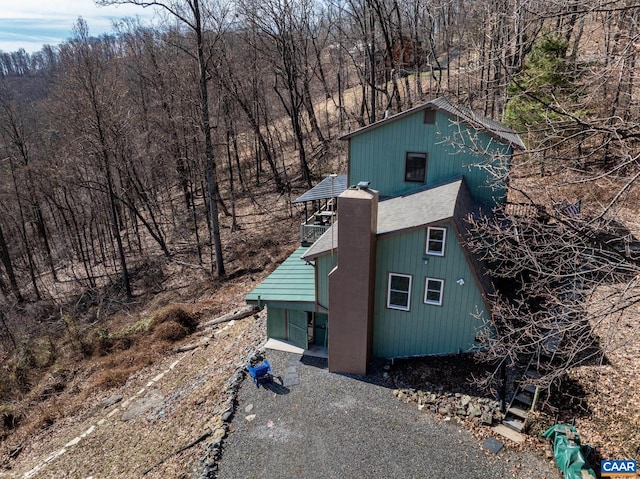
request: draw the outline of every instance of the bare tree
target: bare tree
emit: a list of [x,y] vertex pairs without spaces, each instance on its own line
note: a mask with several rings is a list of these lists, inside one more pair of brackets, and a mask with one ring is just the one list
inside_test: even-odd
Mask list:
[[[123,220],[117,200],[114,170],[117,136],[122,130],[118,124],[117,109],[123,104],[118,97],[121,91],[115,81],[116,76],[110,76],[106,62],[106,51],[90,39],[85,21],[80,18],[75,27],[75,37],[61,52],[61,60],[67,71],[60,85],[59,98],[60,105],[69,109],[76,118],[85,118],[85,122],[80,121],[68,126],[75,130],[82,141],[78,143],[86,147],[96,162],[97,170],[102,178],[95,180],[97,184],[103,185],[108,203],[107,209],[110,213],[111,232],[115,240],[123,283],[127,296],[132,295],[129,275],[121,231]],[[69,99],[68,91],[74,91],[74,95]]]
[[[215,255],[215,266],[217,275],[221,277],[226,275],[224,265],[218,214],[218,204],[219,190],[211,131],[212,127],[209,103],[207,62],[208,58],[206,54],[207,42],[216,40],[220,33],[226,13],[222,10],[215,15],[210,5],[202,0],[147,1],[143,0],[96,0],[97,5],[131,4],[147,7],[158,7],[166,11],[177,20],[193,34],[193,46],[196,52],[192,56],[197,61],[199,72],[198,79],[199,85],[201,120],[201,126],[204,139],[205,167],[205,175],[209,200],[209,210],[211,233]],[[212,19],[216,21],[212,32],[205,27],[205,19]],[[213,31],[213,40],[209,37]]]
[[247,22],[255,27],[259,34],[256,38],[260,52],[271,57],[275,64],[274,72],[275,80],[274,90],[291,122],[297,149],[302,180],[312,186],[303,121],[303,112],[307,112],[311,125],[315,125],[314,129],[320,141],[325,141],[317,126],[317,120],[310,100],[309,83],[314,71],[308,67],[311,53],[311,36],[310,25],[315,14],[313,2],[306,0],[297,1],[283,0],[269,3],[253,2],[244,2],[242,6]]
[[[575,45],[574,38],[588,45],[590,40],[580,29],[570,26],[581,22],[582,16],[588,24],[600,18],[599,8],[620,19],[633,16],[625,2],[609,2],[595,5],[584,3],[575,8],[546,11],[547,18],[567,27],[567,35],[544,37],[542,48],[534,47],[529,51],[524,70],[515,76],[510,91],[516,100],[511,110],[520,122],[514,123],[528,144],[528,151],[516,158],[511,169],[495,170],[496,176],[509,183],[509,202],[492,213],[470,217],[473,233],[470,246],[488,262],[499,293],[493,300],[493,323],[484,336],[487,359],[509,362],[532,357],[541,363],[542,377],[536,382],[547,387],[559,383],[567,372],[577,365],[600,363],[615,345],[607,341],[611,333],[640,301],[640,232],[636,210],[640,172],[640,112],[635,104],[620,99],[636,87],[637,80],[625,70],[636,49],[631,43],[636,31],[636,22],[621,21],[609,25],[620,44],[614,49],[624,53],[611,65],[612,56],[606,45],[596,48]],[[541,162],[545,165],[543,176],[536,178]],[[589,62],[579,60],[587,51]],[[604,90],[603,84],[617,85]]]

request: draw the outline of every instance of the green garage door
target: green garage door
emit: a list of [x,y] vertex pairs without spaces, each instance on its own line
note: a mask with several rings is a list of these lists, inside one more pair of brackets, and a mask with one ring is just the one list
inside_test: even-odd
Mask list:
[[323,313],[316,313],[315,318],[315,329],[314,344],[327,348],[328,347],[327,340],[328,319],[328,315]]
[[304,349],[307,349],[307,313],[303,311],[293,310],[288,310],[288,338],[289,342]]

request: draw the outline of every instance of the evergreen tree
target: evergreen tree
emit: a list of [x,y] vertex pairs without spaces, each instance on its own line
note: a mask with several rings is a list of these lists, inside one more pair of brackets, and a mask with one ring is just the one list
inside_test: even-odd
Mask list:
[[557,126],[566,119],[565,115],[567,104],[572,104],[571,98],[576,90],[576,71],[573,60],[567,57],[568,42],[560,35],[549,33],[539,39],[534,45],[526,61],[522,71],[506,88],[509,100],[506,106],[503,121],[518,132],[528,132],[527,140],[529,148],[545,147],[552,143],[544,140],[552,136],[549,131],[555,131]]

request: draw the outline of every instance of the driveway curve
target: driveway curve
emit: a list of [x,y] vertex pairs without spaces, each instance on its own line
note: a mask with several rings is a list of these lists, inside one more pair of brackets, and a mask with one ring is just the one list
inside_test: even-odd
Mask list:
[[276,479],[415,478],[497,479],[502,478],[556,479],[560,477],[554,464],[533,454],[505,448],[496,455],[486,452],[470,433],[458,425],[433,417],[397,400],[390,389],[381,385],[379,372],[363,378],[328,373],[325,360],[275,351],[266,351],[275,375],[283,379],[265,387],[256,388],[248,374],[238,393],[238,406],[218,466],[218,479]]

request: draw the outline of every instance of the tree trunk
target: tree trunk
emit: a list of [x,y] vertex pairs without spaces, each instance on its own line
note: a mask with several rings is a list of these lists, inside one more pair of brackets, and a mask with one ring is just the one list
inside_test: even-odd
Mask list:
[[216,197],[218,193],[218,184],[216,170],[216,166],[214,161],[208,101],[207,74],[203,43],[203,36],[200,9],[200,0],[193,0],[193,10],[195,21],[195,31],[197,43],[197,52],[199,68],[200,102],[202,125],[205,141],[205,176],[207,187],[207,191],[209,198],[209,210],[211,229],[211,233],[215,255],[215,262],[216,272],[219,277],[224,277],[226,274],[224,265]]
[[0,223],[0,258],[2,262],[9,281],[10,286],[18,302],[24,302],[24,299],[20,292],[15,275],[10,255],[4,235],[3,230]]

